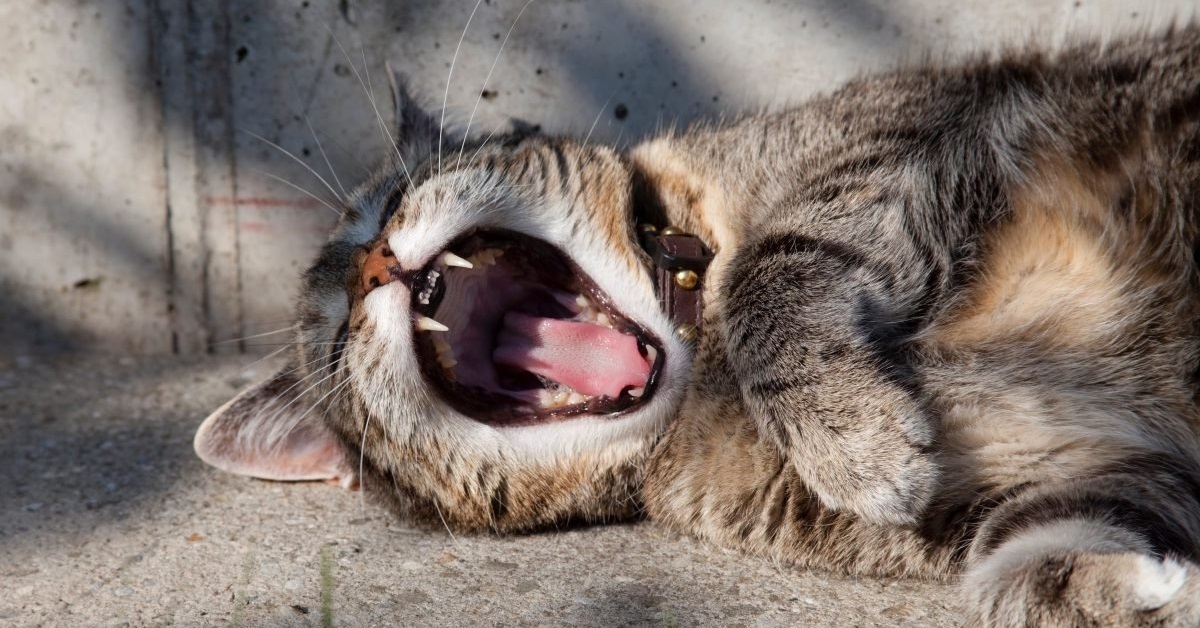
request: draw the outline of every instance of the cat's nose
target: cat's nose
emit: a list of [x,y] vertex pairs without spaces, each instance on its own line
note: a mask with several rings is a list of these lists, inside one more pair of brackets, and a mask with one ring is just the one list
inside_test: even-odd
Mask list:
[[381,286],[388,284],[398,276],[400,267],[393,253],[386,241],[374,247],[363,261],[360,279],[364,295]]

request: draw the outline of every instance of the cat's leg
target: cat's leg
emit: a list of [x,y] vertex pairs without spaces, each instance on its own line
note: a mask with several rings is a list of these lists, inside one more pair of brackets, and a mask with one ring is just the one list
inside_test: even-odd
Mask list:
[[812,491],[830,508],[853,512],[873,522],[913,523],[931,498],[939,474],[929,450],[935,432],[896,356],[901,355],[894,343],[907,315],[896,299],[894,284],[861,254],[847,246],[796,236],[766,239],[744,249],[727,274],[723,324],[730,364],[738,378],[744,401],[764,437],[773,440]]
[[1200,564],[1195,563],[1200,535],[1200,506],[1197,479],[1179,470],[1190,466],[1167,458],[1149,458],[1124,461],[1116,472],[1061,484],[1030,488],[996,508],[984,522],[972,546],[967,573],[962,583],[969,626],[1200,626]]

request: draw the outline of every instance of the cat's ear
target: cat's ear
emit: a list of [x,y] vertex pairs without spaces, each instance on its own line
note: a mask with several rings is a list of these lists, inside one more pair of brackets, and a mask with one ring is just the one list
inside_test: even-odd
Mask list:
[[461,143],[461,136],[441,127],[441,121],[425,110],[411,95],[407,86],[407,78],[387,64],[386,67],[391,89],[393,106],[393,119],[392,132],[397,151],[402,155],[405,165],[410,171],[439,151],[439,140],[444,154],[456,154]]
[[294,369],[288,367],[266,381],[258,384],[241,393],[208,416],[198,429],[193,442],[196,453],[205,462],[224,471],[263,479],[288,481],[315,480],[335,481],[347,488],[353,487],[355,477],[346,461],[343,448],[317,411],[300,394],[307,387],[297,380]]

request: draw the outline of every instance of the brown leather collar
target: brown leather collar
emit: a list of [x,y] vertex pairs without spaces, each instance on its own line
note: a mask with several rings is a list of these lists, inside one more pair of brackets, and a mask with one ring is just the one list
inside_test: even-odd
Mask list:
[[655,277],[656,290],[662,310],[674,324],[677,337],[686,342],[694,342],[700,337],[702,329],[704,274],[713,257],[712,253],[700,238],[670,226],[660,229],[650,223],[639,224],[640,243],[650,257]]

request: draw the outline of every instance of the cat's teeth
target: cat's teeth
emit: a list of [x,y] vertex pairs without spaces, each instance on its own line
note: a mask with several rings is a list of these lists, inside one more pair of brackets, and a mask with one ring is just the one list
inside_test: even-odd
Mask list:
[[553,296],[562,306],[574,314],[578,314],[582,311],[584,306],[579,301],[584,298],[581,296],[573,296],[569,294],[555,292]]
[[627,391],[630,396],[636,398],[640,398],[644,393],[644,387],[635,387],[631,388]]
[[656,362],[657,350],[653,346],[646,344],[646,350],[647,352],[646,357],[647,361],[652,365]]
[[450,328],[429,317],[425,316],[422,316],[417,319],[416,328],[421,331],[448,331]]
[[600,325],[605,326],[611,329],[613,326],[611,320],[607,314],[602,312],[597,315],[596,319],[596,323]]
[[591,303],[586,297],[582,295],[578,295],[575,299],[575,304],[581,309],[587,309],[591,307]]
[[571,392],[567,398],[567,403],[570,405],[574,405],[583,403],[588,399],[583,395],[576,392]]
[[474,265],[469,261],[451,252],[447,251],[439,258],[443,265],[468,269],[474,268]]

